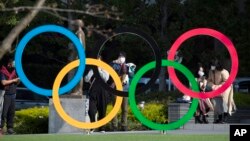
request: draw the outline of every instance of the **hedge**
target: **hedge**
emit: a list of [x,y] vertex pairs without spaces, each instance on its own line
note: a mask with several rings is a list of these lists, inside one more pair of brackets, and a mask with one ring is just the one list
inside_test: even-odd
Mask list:
[[29,134],[44,133],[48,133],[48,124],[49,108],[47,107],[40,108],[34,107],[36,108],[31,108],[18,111],[16,111],[15,118],[15,131],[19,134]]
[[[140,101],[145,101],[145,104],[144,109],[141,109],[142,114],[147,118],[152,121],[158,123],[167,123],[168,119],[168,110],[167,106],[169,102],[174,102],[177,97],[181,97],[183,95],[178,92],[174,92],[170,93],[158,93],[144,94],[137,96],[136,97],[137,103],[142,102]],[[48,122],[49,110],[48,106],[43,108],[33,108],[16,111],[15,122],[15,131],[19,134],[27,134],[44,133],[48,133]],[[129,130],[148,130],[148,128],[142,125],[136,118],[133,114],[129,106],[128,108],[128,124]],[[238,108],[250,108],[250,94],[235,93],[234,98],[236,104]],[[111,130],[111,122],[110,122],[106,125],[105,126],[105,130],[107,131]],[[109,104],[107,110],[107,115],[111,110],[113,105]],[[121,118],[121,110],[120,110],[117,116],[119,121]]]

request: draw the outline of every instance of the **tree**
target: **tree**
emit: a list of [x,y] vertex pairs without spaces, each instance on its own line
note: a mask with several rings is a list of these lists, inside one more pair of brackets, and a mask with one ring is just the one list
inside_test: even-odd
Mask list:
[[[40,25],[46,23],[52,23],[59,24],[65,26],[69,26],[72,31],[72,25],[73,21],[77,18],[84,19],[92,19],[96,18],[105,19],[116,19],[117,16],[121,15],[114,7],[113,10],[108,9],[101,4],[91,5],[91,2],[87,1],[79,0],[69,0],[65,3],[64,1],[49,1],[52,3],[46,3],[44,7],[39,4],[39,7],[27,6],[23,6],[30,2],[30,6],[33,2],[28,1],[30,0],[19,2],[20,1],[14,2],[14,0],[9,3],[1,3],[1,7],[0,11],[2,11],[4,16],[8,15],[12,16],[14,20],[9,21],[17,21],[12,23],[11,24],[10,29],[6,30],[6,34],[13,26],[13,30],[15,30],[14,26],[18,25],[19,19],[27,19],[23,17],[23,11],[29,10],[37,12],[38,18],[34,19],[34,16],[27,16],[29,21],[27,23],[19,22],[23,29],[14,33],[14,37],[12,32],[10,33],[12,38],[11,37],[11,42],[7,36],[2,44],[4,48],[2,51],[2,55],[6,53],[9,50],[5,50],[5,46],[11,46],[16,37],[23,34],[27,31],[35,26]],[[61,58],[68,56],[69,50],[65,52],[65,49],[55,50],[53,48],[49,48],[43,49],[39,48],[40,44],[45,44],[53,46],[61,46],[65,44],[65,40],[60,35],[48,33],[44,37],[38,36],[39,40],[35,44],[32,40],[27,46],[26,51],[31,57],[37,59],[31,59],[27,60],[24,53],[23,61],[26,62],[34,62],[28,66],[37,68],[37,62],[42,62],[44,64],[39,66],[41,71],[43,66],[46,71],[45,67],[49,68],[51,66],[45,66],[45,60],[49,59],[60,63],[60,65],[66,65],[67,61],[59,59],[57,59],[61,57],[54,57],[62,54]],[[104,36],[106,35],[99,27],[94,27],[92,23],[86,22],[85,30],[89,36],[90,34],[88,33],[95,32]],[[47,81],[52,82],[48,77],[46,81],[42,81],[33,75],[31,79],[35,79],[36,84],[40,84],[44,87],[51,87]],[[11,22],[7,21],[0,21],[5,27]],[[46,38],[52,35],[58,37],[54,39]],[[59,68],[58,66],[50,72],[52,77],[52,73]],[[38,48],[29,49],[29,46],[37,46]],[[44,57],[44,60],[37,57],[37,55]],[[52,67],[55,63],[48,61]],[[14,52],[15,48],[16,47],[12,46],[13,50],[10,52]],[[30,71],[23,69],[29,73],[35,73]],[[48,15],[52,15],[54,18],[49,17]],[[43,13],[38,14],[38,10]],[[82,88],[79,86],[77,91]],[[76,50],[70,50],[73,52]],[[24,67],[26,64],[24,62]],[[29,27],[26,26],[29,25]]]
[[[38,9],[35,9],[33,10],[28,14],[15,26],[5,38],[2,42],[0,46],[1,50],[0,51],[0,59],[2,58],[4,54],[8,51],[11,51],[11,47],[14,41],[17,37],[24,29],[25,28],[26,28],[28,24],[32,21],[39,11]],[[37,8],[39,8],[44,4],[45,0],[39,0],[35,5],[34,7]]]

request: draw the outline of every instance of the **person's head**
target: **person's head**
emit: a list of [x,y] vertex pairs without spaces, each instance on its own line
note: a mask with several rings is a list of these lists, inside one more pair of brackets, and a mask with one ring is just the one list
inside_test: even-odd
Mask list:
[[74,30],[77,30],[79,28],[83,28],[84,26],[84,22],[80,19],[75,20],[73,22]]
[[118,59],[121,63],[125,63],[126,61],[126,53],[124,52],[120,52],[119,55]]
[[8,57],[8,59],[7,57],[3,65],[9,70],[7,71],[11,71],[14,70],[15,66],[14,60],[12,58]]
[[100,60],[102,60],[102,56],[100,55],[98,55],[97,59]]
[[198,75],[199,77],[203,77],[205,74],[203,65],[200,63],[198,63]]
[[220,71],[224,69],[222,68],[224,68],[222,63],[221,60],[217,59],[214,59],[210,64],[211,70],[216,70]]

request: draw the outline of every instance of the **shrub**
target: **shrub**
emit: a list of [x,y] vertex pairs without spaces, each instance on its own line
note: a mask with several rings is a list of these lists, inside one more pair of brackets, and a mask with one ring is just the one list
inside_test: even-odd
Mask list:
[[15,131],[19,134],[26,134],[43,133],[48,133],[48,123],[49,109],[48,107],[44,107],[40,108],[34,107],[36,108],[31,108],[18,111],[16,111],[15,120]]
[[250,95],[248,92],[247,94],[241,93],[235,93],[234,96],[235,103],[238,108],[250,108]]
[[[141,109],[142,114],[148,119],[154,122],[159,123],[166,123],[167,121],[167,112],[168,114],[167,107],[167,103],[156,103],[155,101],[153,102],[146,102],[145,105],[144,109]],[[142,125],[138,119],[136,119],[136,118],[132,112],[130,107],[128,107],[128,126],[129,130],[148,130],[148,128]],[[112,110],[113,106],[110,104],[107,109],[107,114]],[[121,116],[121,109],[118,113],[117,117],[120,122]],[[110,123],[105,126],[106,128],[106,130],[110,130],[111,123]]]

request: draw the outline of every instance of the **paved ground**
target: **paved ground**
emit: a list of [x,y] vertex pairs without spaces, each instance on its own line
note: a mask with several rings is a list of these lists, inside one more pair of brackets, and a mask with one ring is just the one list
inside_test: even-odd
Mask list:
[[[228,124],[186,124],[185,126],[180,128],[180,129],[164,131],[153,130],[145,131],[126,131],[108,132],[103,133],[101,132],[94,132],[90,135],[95,135],[112,134],[228,134],[229,136],[229,129],[230,125]],[[87,131],[86,133],[82,133],[84,134],[88,134]]]
[[103,133],[99,132],[95,132],[92,134],[89,135],[96,135],[111,134],[228,134],[229,136],[229,132],[223,131],[213,131],[197,130],[189,130],[177,129],[179,130],[163,131],[165,132],[161,131],[129,131],[123,132],[125,131],[121,132],[107,132]]

